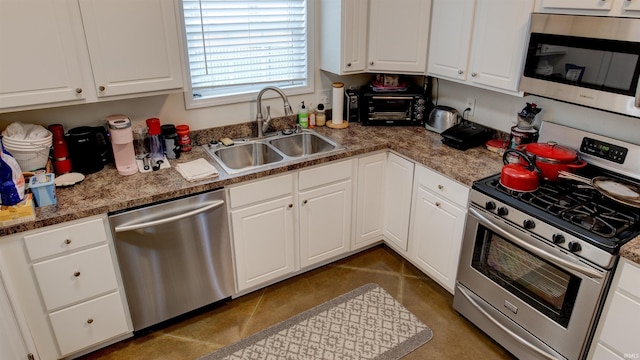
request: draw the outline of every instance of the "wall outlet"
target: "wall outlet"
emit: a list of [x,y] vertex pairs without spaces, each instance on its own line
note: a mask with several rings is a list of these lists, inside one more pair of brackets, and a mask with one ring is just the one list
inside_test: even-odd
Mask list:
[[469,109],[465,114],[467,119],[474,116],[476,101],[476,99],[472,98],[467,98],[465,109],[463,109],[463,111],[469,108]]
[[323,89],[325,90],[319,90],[317,94],[317,102],[316,106],[321,103],[325,105],[325,109],[330,108],[330,98],[331,90],[327,89]]

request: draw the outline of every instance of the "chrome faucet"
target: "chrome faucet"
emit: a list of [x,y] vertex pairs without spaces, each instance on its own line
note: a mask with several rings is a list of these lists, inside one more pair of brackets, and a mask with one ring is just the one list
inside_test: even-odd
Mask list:
[[273,86],[267,86],[261,90],[258,94],[257,99],[257,111],[256,120],[258,129],[257,134],[258,138],[262,138],[264,136],[264,132],[268,129],[271,119],[270,111],[270,107],[267,105],[267,118],[263,119],[261,102],[263,94],[268,90],[272,90],[278,93],[282,99],[284,104],[284,109],[286,117],[294,114],[290,105],[287,97],[282,90],[277,87]]

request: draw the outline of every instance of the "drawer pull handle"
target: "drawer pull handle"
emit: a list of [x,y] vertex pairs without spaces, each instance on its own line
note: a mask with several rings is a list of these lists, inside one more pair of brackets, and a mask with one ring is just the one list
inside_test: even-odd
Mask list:
[[81,273],[78,271],[76,271],[73,273],[74,277],[79,277]]
[[95,321],[91,318],[90,318],[86,320],[87,324],[91,324]]
[[439,184],[438,187],[438,189],[442,190],[444,187],[443,185]]
[[71,244],[72,240],[71,242],[71,239],[67,239],[63,242],[67,245]]

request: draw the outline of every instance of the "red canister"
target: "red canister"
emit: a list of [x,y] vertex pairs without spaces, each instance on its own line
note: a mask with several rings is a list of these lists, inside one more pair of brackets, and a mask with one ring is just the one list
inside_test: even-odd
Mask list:
[[52,133],[53,137],[53,163],[55,170],[56,175],[60,175],[71,172],[72,166],[67,145],[64,139],[64,132],[62,124],[53,124],[48,127]]
[[176,130],[178,137],[178,143],[181,147],[181,151],[183,152],[187,152],[191,150],[191,146],[190,129],[188,125],[178,125],[176,126]]

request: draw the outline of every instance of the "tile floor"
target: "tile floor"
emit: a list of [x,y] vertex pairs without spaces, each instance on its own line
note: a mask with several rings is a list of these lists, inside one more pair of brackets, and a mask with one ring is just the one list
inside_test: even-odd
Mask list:
[[355,255],[238,298],[146,331],[131,338],[82,357],[83,360],[96,359],[120,360],[129,359],[144,360],[148,359],[191,360],[227,345],[369,282],[376,282],[432,329],[434,334],[432,339],[403,359],[514,359],[511,355],[454,311],[452,307],[453,296],[410,264],[388,247],[380,245]]

